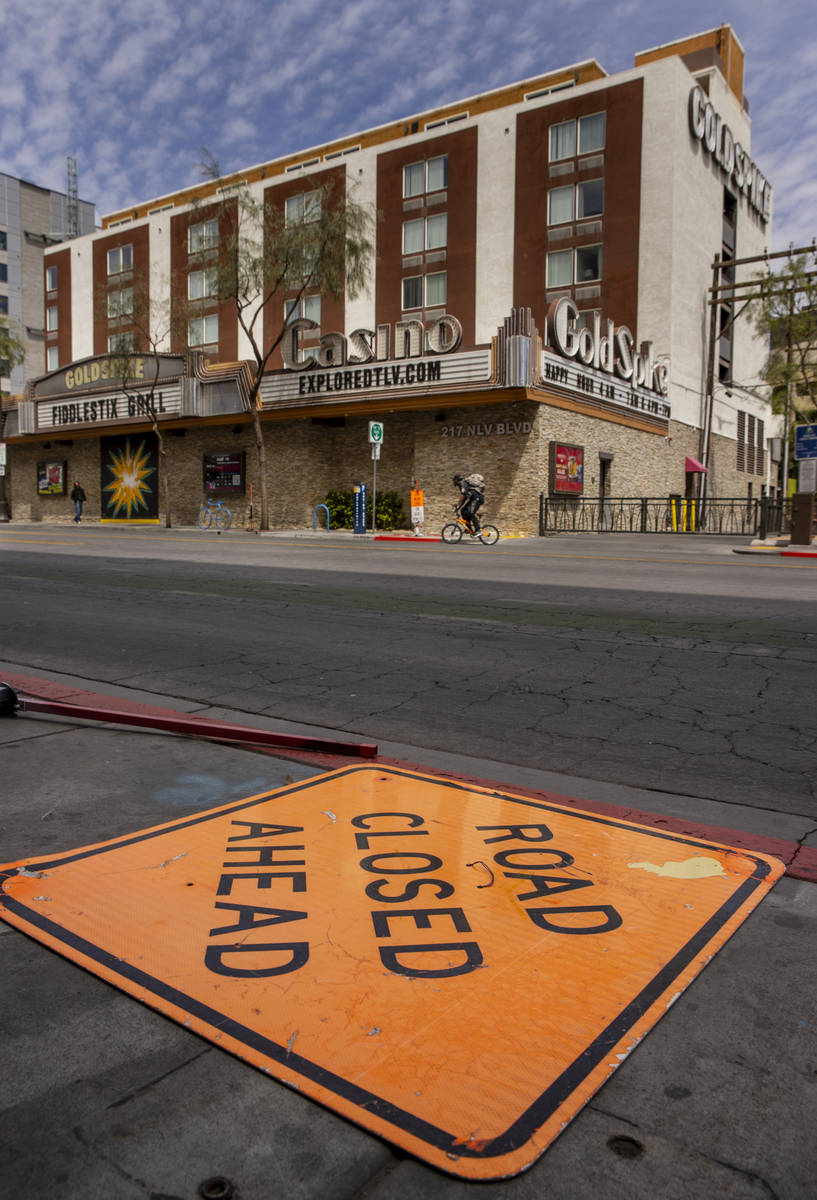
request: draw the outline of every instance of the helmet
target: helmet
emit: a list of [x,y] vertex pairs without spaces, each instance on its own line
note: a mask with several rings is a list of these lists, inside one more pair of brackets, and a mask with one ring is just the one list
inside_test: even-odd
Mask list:
[[460,474],[456,474],[453,478],[453,483],[458,486],[463,478]]
[[10,686],[4,683],[0,683],[0,717],[15,717],[18,706],[18,699],[16,694]]

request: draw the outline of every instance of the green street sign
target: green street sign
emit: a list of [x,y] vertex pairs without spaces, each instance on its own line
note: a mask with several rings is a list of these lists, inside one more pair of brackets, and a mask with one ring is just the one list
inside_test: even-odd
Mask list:
[[384,429],[382,422],[370,421],[368,425],[368,439],[369,443],[380,445],[383,441]]

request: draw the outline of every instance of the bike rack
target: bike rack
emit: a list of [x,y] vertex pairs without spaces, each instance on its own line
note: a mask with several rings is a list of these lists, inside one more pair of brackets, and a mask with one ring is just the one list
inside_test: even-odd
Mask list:
[[328,507],[324,504],[318,504],[313,511],[313,532],[317,530],[317,515],[319,510],[323,509],[326,514],[326,531],[330,531],[330,515]]

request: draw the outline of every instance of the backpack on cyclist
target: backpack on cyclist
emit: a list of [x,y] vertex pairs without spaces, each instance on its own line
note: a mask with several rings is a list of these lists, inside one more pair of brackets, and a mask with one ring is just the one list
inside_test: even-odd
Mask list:
[[478,473],[474,473],[464,478],[464,483],[470,488],[484,495],[485,489],[485,483],[484,476]]

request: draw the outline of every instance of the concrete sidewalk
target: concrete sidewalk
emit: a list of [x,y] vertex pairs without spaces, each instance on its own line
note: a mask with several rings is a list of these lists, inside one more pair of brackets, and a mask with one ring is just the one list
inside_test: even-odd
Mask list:
[[[817,886],[817,834],[800,818],[555,775],[382,743],[378,763],[405,763],[555,800],[559,792],[579,806],[700,834],[707,824],[712,840],[777,852],[790,870],[621,1067],[528,1172],[505,1182],[473,1185],[441,1174],[206,1042],[7,926],[0,924],[0,1028],[3,1032],[0,1170],[4,1193],[39,1200],[59,1195],[94,1200],[194,1200],[206,1180],[230,1181],[210,1184],[210,1196],[257,1200],[279,1197],[398,1198],[462,1196],[468,1191],[520,1200],[550,1196],[561,1200],[713,1197],[801,1199],[814,1195],[817,1149],[812,1127],[817,1089]],[[258,753],[226,745],[57,717],[24,715],[0,722],[2,862],[64,851],[128,833],[318,774],[339,764],[330,756]],[[78,699],[92,690],[99,699],[249,723],[242,715],[65,677],[27,678],[27,692]],[[289,724],[252,718],[251,725],[294,732]],[[526,1015],[510,1012],[508,1036]],[[332,730],[302,730],[331,737]]]

